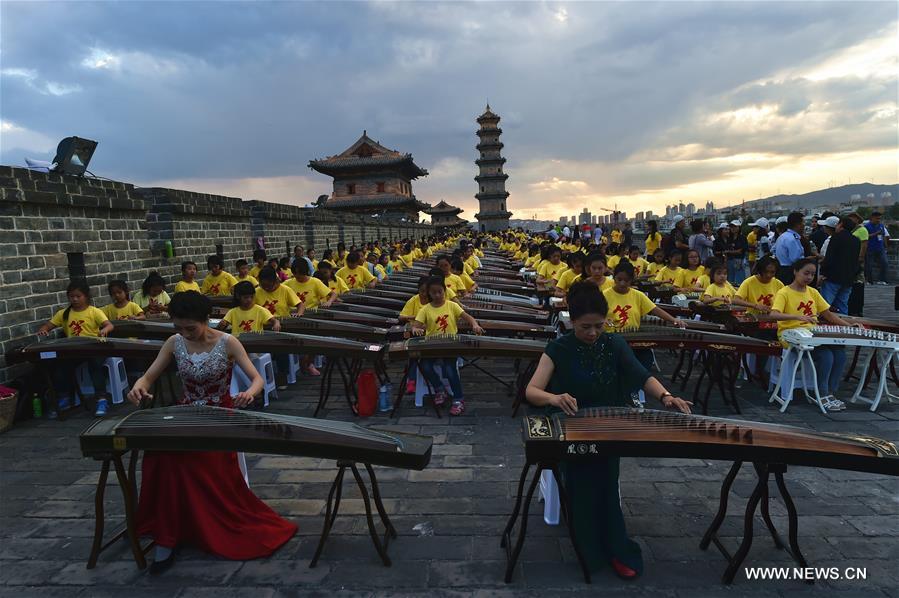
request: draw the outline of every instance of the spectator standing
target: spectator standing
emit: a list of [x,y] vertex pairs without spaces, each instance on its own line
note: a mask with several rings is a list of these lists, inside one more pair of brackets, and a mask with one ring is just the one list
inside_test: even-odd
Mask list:
[[832,216],[826,220],[817,223],[821,226],[825,226],[834,230],[828,241],[824,258],[821,264],[820,283],[821,295],[833,308],[837,313],[848,314],[848,303],[851,290],[856,280],[859,269],[858,256],[860,252],[861,244],[860,240],[850,232],[855,226],[854,221],[848,217],[841,219]]
[[817,221],[818,225],[818,230],[822,230],[826,237],[822,243],[819,252],[820,259],[823,260],[827,253],[832,235],[836,232],[836,228],[840,221],[838,217],[834,216],[830,216],[825,219]]
[[685,257],[686,252],[689,251],[688,238],[685,232],[685,222],[684,217],[680,215],[676,215],[673,219],[674,227],[671,232],[671,249],[665,253],[669,255],[675,251],[682,253],[682,258]]
[[[871,214],[869,221],[864,226],[869,235],[865,260],[865,278],[869,284],[888,285],[886,246],[890,235],[882,220],[882,214],[876,211]],[[874,274],[875,267],[878,271],[878,278]]]
[[727,258],[728,280],[734,287],[739,287],[746,278],[744,261],[746,257],[746,253],[747,245],[746,240],[741,233],[741,220],[732,220],[729,226],[729,239],[725,247],[725,254]]
[[864,309],[865,280],[864,267],[866,258],[869,235],[867,228],[861,225],[862,219],[858,214],[854,212],[848,215],[855,225],[851,233],[861,241],[861,248],[857,258],[859,262],[859,267],[855,282],[852,286],[852,290],[850,294],[849,303],[848,314],[852,316],[862,316]]
[[772,253],[772,245],[771,236],[769,233],[769,221],[763,217],[748,225],[753,229],[751,233],[754,237],[754,243],[750,242],[749,236],[747,236],[747,244],[750,250],[754,248],[755,259],[750,258],[750,271],[754,271],[755,264],[762,258]]
[[726,246],[729,240],[729,231],[726,223],[722,223],[718,225],[717,233],[713,238],[713,253],[722,263],[726,264],[726,257],[725,252]]
[[804,216],[798,212],[792,212],[785,221],[786,228],[782,234],[778,236],[774,246],[774,253],[779,265],[777,277],[786,285],[792,284],[794,277],[792,267],[794,263],[804,258],[805,252],[801,240],[801,233],[804,228]]
[[713,251],[714,242],[705,235],[704,228],[704,221],[696,219],[691,222],[691,227],[692,233],[688,240],[688,244],[689,250],[694,250],[698,252],[700,259],[700,264],[704,264],[708,258],[712,255]]
[[819,217],[814,217],[816,218],[813,222],[812,232],[809,236],[811,242],[812,242],[821,254],[822,251],[823,243],[829,238],[830,234],[825,230],[824,225],[820,223],[836,215],[831,212],[825,212]]
[[661,246],[662,236],[658,229],[658,223],[654,220],[647,221],[647,233],[645,243],[646,255],[647,259],[652,259],[657,249]]
[[623,235],[623,239],[622,241],[625,246],[629,248],[633,245],[633,231],[630,223],[626,222],[624,225]]

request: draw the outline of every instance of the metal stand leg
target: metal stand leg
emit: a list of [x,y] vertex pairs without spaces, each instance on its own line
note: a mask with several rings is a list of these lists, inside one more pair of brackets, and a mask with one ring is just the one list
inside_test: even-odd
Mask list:
[[95,526],[94,535],[91,552],[87,564],[87,569],[93,569],[96,565],[100,553],[102,549],[102,543],[105,523],[104,502],[105,492],[110,466],[110,459],[104,459],[102,464],[101,471],[95,495]]
[[402,399],[405,393],[405,387],[409,377],[409,371],[411,367],[411,360],[406,366],[401,380],[399,386],[392,410],[390,414],[391,418],[395,417],[402,401]]
[[136,499],[132,495],[132,484],[128,478],[120,455],[116,454],[113,458],[113,462],[122,492],[125,504],[126,522],[126,529],[132,551],[139,568],[142,569],[146,567],[146,561],[138,540],[136,529]]
[[313,417],[318,417],[319,413],[325,406],[330,395],[331,388],[332,384],[334,364],[334,359],[329,358],[325,364],[322,374],[320,385],[320,389],[319,400],[313,415]]
[[557,465],[553,463],[551,469],[558,488],[561,511],[566,523],[569,532],[569,536],[576,554],[584,576],[585,583],[591,583],[591,579],[590,572],[585,559],[581,551],[576,538],[575,524],[569,509],[569,505],[567,493],[560,474]]
[[341,496],[343,479],[346,467],[341,465],[329,491],[326,507],[325,521],[319,543],[311,561],[309,567],[314,568],[317,564],[329,534],[337,515]]
[[743,461],[736,461],[732,466],[722,485],[720,493],[719,508],[711,524],[705,533],[701,541],[699,546],[701,550],[706,550],[711,542],[715,542],[716,546],[729,558],[717,537],[717,532],[724,520],[726,515],[730,490],[737,475],[742,466]]

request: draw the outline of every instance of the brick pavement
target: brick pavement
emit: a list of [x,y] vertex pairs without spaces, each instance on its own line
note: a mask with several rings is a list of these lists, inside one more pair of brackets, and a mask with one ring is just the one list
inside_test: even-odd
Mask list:
[[[92,500],[99,464],[81,458],[76,436],[92,419],[84,413],[65,421],[26,421],[0,437],[0,597],[55,596],[180,596],[480,596],[652,595],[657,596],[818,596],[825,590],[838,596],[899,596],[899,481],[881,476],[800,467],[790,469],[786,479],[800,511],[800,544],[811,566],[867,566],[867,581],[820,582],[810,587],[798,581],[748,581],[741,573],[731,588],[719,584],[725,562],[715,551],[699,551],[698,542],[716,508],[719,485],[729,464],[697,460],[623,460],[621,492],[630,532],[643,547],[647,570],[640,580],[626,584],[607,571],[596,574],[592,587],[582,583],[571,546],[562,528],[546,526],[536,511],[531,517],[528,540],[511,585],[503,583],[504,560],[498,538],[510,509],[522,461],[519,420],[509,417],[510,398],[478,372],[462,372],[470,402],[463,418],[439,419],[407,405],[395,421],[376,414],[364,424],[433,435],[435,444],[431,465],[423,472],[379,470],[384,503],[401,537],[390,546],[393,568],[382,568],[371,546],[355,486],[345,485],[343,509],[317,569],[307,568],[322,525],[324,501],[333,473],[333,463],[314,459],[249,456],[252,488],[278,512],[299,524],[299,534],[270,559],[242,563],[225,561],[185,548],[176,566],[160,578],[150,578],[136,568],[124,543],[108,549],[92,572],[84,568],[93,528]],[[797,401],[783,417],[768,405],[762,391],[747,384],[738,391],[746,420],[789,422],[822,431],[859,431],[899,442],[899,405],[885,405],[875,414],[854,405],[842,413],[824,415]],[[753,486],[749,473],[739,476],[722,536],[734,547],[743,525],[739,514]],[[272,406],[274,412],[310,416],[317,389],[306,379]],[[776,549],[758,527],[748,565],[789,565],[786,555]],[[891,289],[869,291],[869,315],[893,318]],[[339,396],[329,404],[328,418],[351,419]],[[107,492],[109,512],[118,516],[122,511],[116,487]],[[775,523],[785,531],[785,513],[778,499],[771,501]],[[729,410],[713,397],[712,415],[730,415]],[[510,365],[496,362],[494,371],[509,374]],[[670,374],[671,361],[662,360]]]

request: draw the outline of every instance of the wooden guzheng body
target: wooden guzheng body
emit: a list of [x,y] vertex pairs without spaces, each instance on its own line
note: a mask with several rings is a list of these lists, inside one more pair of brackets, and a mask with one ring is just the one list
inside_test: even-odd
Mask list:
[[[309,566],[316,566],[339,509],[342,483],[346,471],[350,469],[362,496],[369,530],[374,546],[386,566],[391,564],[387,551],[389,540],[397,536],[382,504],[373,464],[420,471],[430,462],[432,437],[372,430],[347,423],[202,406],[177,406],[137,411],[125,416],[98,419],[79,436],[83,455],[103,462],[95,496],[96,524],[88,568],[95,567],[101,551],[126,535],[136,562],[141,569],[146,566],[145,551],[138,542],[135,517],[138,492],[136,471],[137,455],[140,450],[179,451],[246,451],[258,453],[314,457],[336,460],[338,469],[327,499],[325,520],[318,546]],[[114,466],[125,504],[125,528],[104,544],[104,497],[110,466]],[[384,528],[383,538],[378,535],[373,517],[372,501]],[[356,464],[362,464],[368,475],[371,487],[369,491]],[[131,454],[127,471],[122,458],[127,451]]]
[[163,345],[163,341],[123,338],[81,337],[69,337],[67,338],[51,339],[24,345],[13,349],[6,354],[7,362],[11,364],[60,359],[67,360],[94,358],[121,357],[125,359],[153,360]]
[[546,345],[546,341],[523,339],[501,338],[459,334],[460,335],[438,335],[413,337],[405,341],[390,343],[387,350],[388,357],[392,359],[459,357],[501,357],[521,359],[538,359]]
[[329,308],[316,308],[305,311],[302,317],[311,319],[322,320],[331,320],[339,322],[348,322],[367,325],[371,327],[382,328],[387,329],[400,323],[396,316],[391,317],[378,314],[347,311],[339,311]]
[[[755,515],[760,506],[762,518],[776,546],[783,549],[802,567],[808,567],[798,545],[798,514],[784,480],[787,467],[793,465],[841,469],[895,476],[899,476],[899,448],[895,443],[863,435],[821,433],[798,427],[691,415],[675,412],[606,407],[579,411],[576,416],[540,415],[524,417],[522,430],[526,460],[518,485],[516,501],[500,542],[507,552],[506,582],[510,582],[525,539],[530,504],[543,470],[552,471],[558,485],[561,507],[586,582],[590,583],[590,574],[579,548],[577,522],[569,511],[565,484],[560,475],[559,464],[564,461],[587,461],[615,457],[668,458],[690,458],[734,461],[722,485],[718,511],[698,546],[705,551],[712,543],[722,552],[728,564],[721,580],[727,585],[732,582],[752,544]],[[751,462],[758,480],[744,513],[744,534],[738,549],[731,555],[717,534],[727,514],[727,503],[732,485],[744,462]],[[773,475],[787,511],[789,531],[789,549],[781,539],[769,514],[769,478]],[[535,465],[536,470],[525,494],[525,487],[530,470]],[[520,530],[513,546],[512,533],[517,524]]]
[[334,337],[359,341],[372,342],[385,342],[387,335],[387,329],[363,323],[340,321],[332,319],[320,319],[314,316],[309,317],[305,316],[280,318],[281,332],[298,333]]
[[632,348],[669,348],[679,350],[701,350],[722,353],[748,353],[772,355],[780,355],[782,348],[780,344],[775,342],[702,329],[682,329],[671,326],[663,326],[649,324],[636,329],[625,328],[614,332],[622,335]]

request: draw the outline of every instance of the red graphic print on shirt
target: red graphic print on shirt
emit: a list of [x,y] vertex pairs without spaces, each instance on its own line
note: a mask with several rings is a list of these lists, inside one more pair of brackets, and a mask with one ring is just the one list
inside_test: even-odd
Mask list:
[[215,283],[210,285],[209,289],[209,293],[212,295],[218,295],[220,291],[220,285],[219,283]]
[[814,314],[812,310],[813,301],[810,300],[806,302],[799,302],[797,307],[801,314],[807,316],[813,316]]
[[436,320],[437,327],[441,330],[440,331],[445,333],[448,327],[448,320],[449,314],[443,314],[445,315],[438,316]]
[[632,306],[630,305],[619,305],[614,308],[613,313],[614,317],[617,318],[617,322],[615,322],[616,327],[623,327],[627,325],[628,319],[628,314]]
[[298,297],[300,301],[301,302],[305,302],[306,296],[308,295],[308,291],[306,291],[299,294]]
[[80,336],[83,332],[83,326],[86,320],[71,320],[68,325],[71,330],[72,336]]
[[357,278],[355,274],[349,274],[347,277],[347,282],[349,287],[351,288],[355,287],[356,282]]
[[770,307],[773,305],[773,294],[766,294],[758,296],[758,303]]
[[245,332],[252,332],[252,326],[255,320],[242,320],[239,324],[240,329]]
[[261,306],[269,310],[272,315],[276,315],[276,305],[279,301],[277,299],[273,299],[263,303]]

